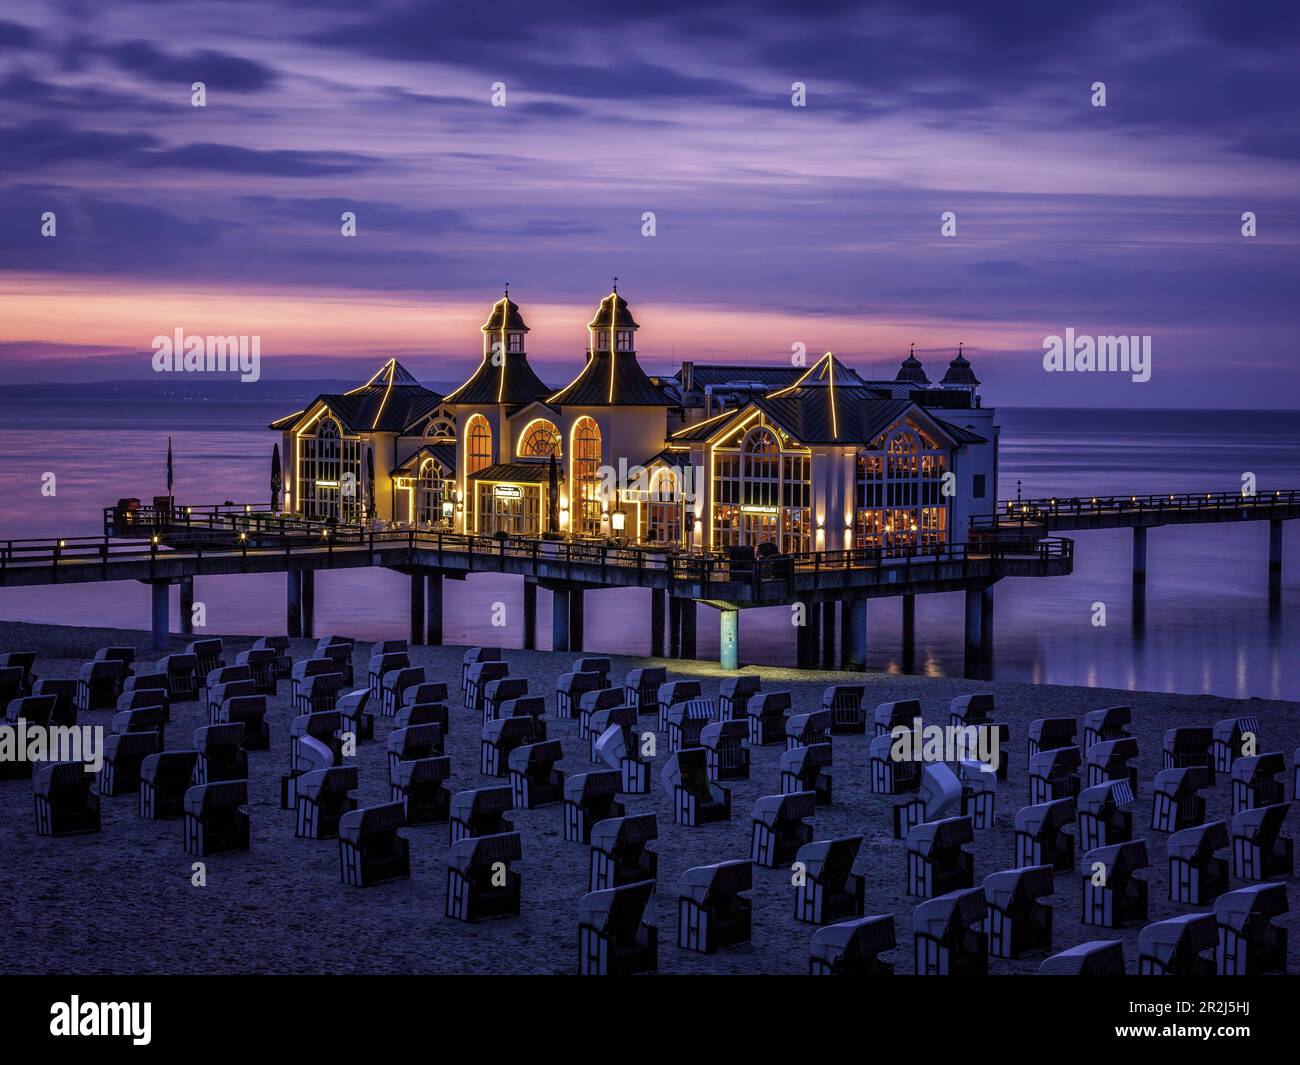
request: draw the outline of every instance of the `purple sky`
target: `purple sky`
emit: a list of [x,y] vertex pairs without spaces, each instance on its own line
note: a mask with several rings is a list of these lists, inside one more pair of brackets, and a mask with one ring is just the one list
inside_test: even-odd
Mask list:
[[[649,4],[627,11],[586,0],[545,3],[7,2],[0,16],[0,359],[7,382],[148,377],[151,337],[176,330],[260,335],[266,378],[362,377],[393,354],[430,382],[461,377],[479,355],[478,326],[506,280],[532,327],[529,349],[544,378],[562,385],[579,362],[585,323],[615,273],[642,327],[638,343],[647,368],[664,371],[683,359],[782,362],[796,342],[890,377],[912,340],[935,377],[962,340],[993,404],[1296,407],[1300,133],[1300,16],[1294,3],[1024,2]],[[1151,334],[1152,380],[1043,373],[1042,338],[1072,328],[1079,334]],[[357,238],[339,235],[341,212],[358,214]],[[191,82],[207,83],[208,107],[190,106]],[[1257,212],[1258,236],[1241,236],[1242,212]],[[957,213],[957,237],[939,236],[944,211]],[[807,83],[807,107],[790,106],[793,81]],[[58,215],[58,237],[40,236],[44,211]],[[490,106],[492,83],[506,83],[507,107]],[[1095,81],[1106,83],[1107,107],[1090,106]],[[641,236],[644,211],[656,213],[657,235]]]

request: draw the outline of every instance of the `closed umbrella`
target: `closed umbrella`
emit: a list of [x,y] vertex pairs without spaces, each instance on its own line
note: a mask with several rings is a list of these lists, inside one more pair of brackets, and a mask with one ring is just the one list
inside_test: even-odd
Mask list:
[[279,511],[280,495],[283,485],[280,453],[278,443],[275,443],[273,449],[270,484],[271,492],[271,505],[273,510]]
[[559,478],[558,465],[554,451],[552,451],[549,459],[548,476],[548,512],[547,519],[548,531],[555,533],[559,532]]

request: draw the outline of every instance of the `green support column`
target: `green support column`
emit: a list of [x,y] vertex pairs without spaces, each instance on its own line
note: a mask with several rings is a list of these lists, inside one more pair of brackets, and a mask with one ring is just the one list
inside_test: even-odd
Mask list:
[[738,627],[739,609],[725,608],[719,612],[720,622],[720,665],[723,670],[734,671],[739,669],[738,640]]

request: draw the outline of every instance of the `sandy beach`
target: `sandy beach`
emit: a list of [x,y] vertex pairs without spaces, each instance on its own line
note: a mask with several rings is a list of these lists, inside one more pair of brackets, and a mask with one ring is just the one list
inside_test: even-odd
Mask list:
[[[337,842],[294,839],[294,815],[279,808],[279,778],[287,769],[288,681],[270,704],[271,751],[250,754],[251,850],[207,858],[207,887],[193,887],[180,821],[143,821],[134,795],[103,799],[103,828],[100,834],[53,839],[36,836],[30,780],[0,781],[0,944],[8,973],[573,973],[576,969],[578,900],[587,890],[588,847],[564,841],[559,805],[512,815],[523,836],[523,916],[470,926],[443,916],[448,833],[446,824],[403,829],[411,848],[412,878],[364,890],[340,882]],[[796,712],[817,709],[825,686],[842,681],[867,684],[867,705],[916,697],[928,721],[947,724],[949,701],[958,694],[987,690],[996,694],[996,719],[1011,725],[1010,778],[1000,783],[995,827],[975,833],[975,880],[1012,865],[1012,819],[1028,801],[1025,740],[1028,721],[1040,716],[1077,716],[1100,707],[1128,703],[1141,752],[1133,835],[1149,840],[1150,921],[1189,911],[1169,902],[1165,835],[1151,831],[1151,783],[1161,764],[1161,738],[1165,729],[1250,713],[1260,719],[1260,751],[1283,751],[1289,768],[1300,737],[1300,703],[827,671],[805,672],[763,668],[763,690],[790,690]],[[789,870],[755,868],[753,944],[707,957],[676,948],[677,882],[686,867],[748,856],[754,800],[779,791],[779,747],[753,748],[750,780],[732,782],[732,821],[700,828],[677,827],[658,779],[669,745],[661,734],[650,795],[623,797],[629,814],[655,812],[659,822],[659,886],[646,915],[659,928],[661,973],[804,974],[814,926],[795,922]],[[834,737],[834,805],[815,812],[815,839],[862,833],[867,914],[895,914],[899,947],[891,956],[900,974],[913,971],[912,910],[920,900],[904,894],[905,846],[891,838],[891,810],[897,798],[869,793],[866,736]],[[70,676],[103,645],[135,645],[138,671],[156,658],[146,633],[0,622],[0,650],[36,650],[39,676]],[[462,647],[413,647],[411,660],[451,687],[452,791],[496,783],[479,773],[480,722],[458,698]],[[1138,925],[1115,932],[1080,924],[1080,876],[1058,872],[1053,899],[1055,951],[1093,939],[1123,939],[1129,972],[1136,972]],[[553,708],[556,677],[569,668],[574,655],[506,649],[509,667]],[[392,720],[376,716],[376,739],[358,747],[362,805],[388,802],[385,744]],[[636,665],[663,664],[672,678],[698,678],[710,698],[724,673],[713,663],[614,657],[615,681]],[[576,722],[547,716],[548,737],[563,740],[567,772],[594,770]],[[192,730],[207,721],[197,701],[173,705],[166,747],[189,747]],[[1300,888],[1290,880],[1290,934],[1292,971],[1300,971]],[[1207,819],[1229,819],[1229,785],[1223,773],[1207,796]],[[990,962],[991,974],[1035,972],[1042,957]],[[249,637],[225,637],[227,662],[252,643]],[[82,714],[78,724],[109,725],[110,710]],[[370,645],[357,644],[355,667],[362,683]],[[315,641],[299,640],[292,646],[295,659],[308,655]],[[1285,835],[1300,835],[1300,813],[1291,811]]]

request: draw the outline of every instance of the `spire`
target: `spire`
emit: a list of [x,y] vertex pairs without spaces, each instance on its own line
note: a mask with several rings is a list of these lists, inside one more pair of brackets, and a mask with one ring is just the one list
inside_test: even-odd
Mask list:
[[522,404],[544,396],[549,390],[527,363],[525,336],[529,331],[518,306],[509,298],[509,287],[507,282],[504,296],[494,303],[481,329],[483,336],[483,360],[468,380],[445,398],[447,402],[471,404]]
[[964,356],[964,342],[961,342],[955,358],[950,362],[949,367],[941,382],[942,385],[950,385],[962,387],[977,387],[980,383],[975,376],[970,363]]
[[902,363],[895,379],[896,383],[904,383],[916,385],[929,385],[930,381],[924,370],[922,363],[915,357],[915,346],[914,342],[909,345],[909,355]]

